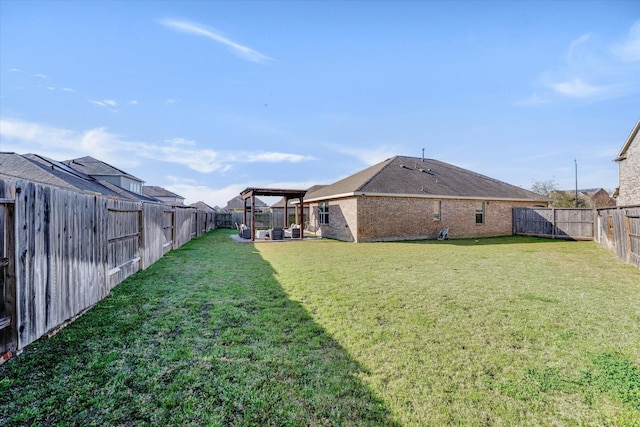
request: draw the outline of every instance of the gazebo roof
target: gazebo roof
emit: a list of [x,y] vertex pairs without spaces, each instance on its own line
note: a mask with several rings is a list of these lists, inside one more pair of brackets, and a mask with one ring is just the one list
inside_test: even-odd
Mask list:
[[245,200],[253,196],[280,196],[290,198],[303,198],[307,191],[308,190],[292,189],[281,189],[259,188],[249,187],[244,190],[240,193],[243,199]]

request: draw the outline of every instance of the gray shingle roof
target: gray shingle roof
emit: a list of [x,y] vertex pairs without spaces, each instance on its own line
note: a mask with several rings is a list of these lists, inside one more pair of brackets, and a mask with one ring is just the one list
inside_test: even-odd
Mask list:
[[188,206],[201,210],[210,212],[214,212],[217,210],[204,202],[203,201],[199,201],[194,203]]
[[63,163],[73,168],[74,169],[87,175],[98,176],[124,176],[131,179],[143,182],[143,180],[104,162],[89,156],[63,161]]
[[144,195],[152,197],[166,197],[179,198],[184,200],[185,198],[162,187],[158,186],[143,186],[142,191]]
[[67,189],[116,197],[118,193],[103,185],[98,181],[90,177],[69,169],[66,165],[46,157],[33,154],[20,155],[15,153],[0,153],[0,175],[54,186]]
[[330,185],[309,193],[305,196],[305,201],[309,201],[334,198],[341,195],[351,195],[355,193],[386,195],[404,195],[451,198],[459,197],[466,198],[491,199],[509,199],[533,201],[548,201],[544,197],[525,189],[443,162],[436,160],[402,156],[395,156]]

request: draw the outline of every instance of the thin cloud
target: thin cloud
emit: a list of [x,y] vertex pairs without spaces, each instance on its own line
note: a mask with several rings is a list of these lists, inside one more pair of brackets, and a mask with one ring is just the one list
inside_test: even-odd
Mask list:
[[128,103],[131,105],[138,105],[139,103],[139,101],[137,100],[130,100]]
[[591,34],[585,34],[572,41],[569,47],[567,55],[567,62],[571,62],[574,55],[575,50],[580,46],[584,44],[591,38]]
[[275,152],[261,152],[257,153],[245,153],[245,155],[238,157],[241,159],[245,158],[247,162],[252,163],[258,162],[269,163],[279,163],[283,162],[296,163],[311,160],[315,159],[311,156],[304,156],[296,154]]
[[71,88],[65,87],[61,89],[64,91],[67,92],[75,92],[75,90]]
[[612,47],[612,52],[625,62],[633,62],[640,61],[640,21],[636,21],[630,29],[628,39]]
[[102,127],[81,131],[62,129],[47,125],[9,118],[2,118],[0,122],[0,140],[5,151],[28,152],[41,153],[57,159],[63,152],[65,158],[90,155],[110,163],[126,166],[134,166],[146,160],[153,160],[182,165],[199,173],[227,172],[237,163],[258,162],[270,163],[277,162],[298,162],[311,160],[312,157],[286,153],[244,152],[239,155],[234,152],[221,152],[211,149],[199,147],[196,142],[180,138],[167,139],[160,144],[130,140],[122,136],[109,132],[107,128]]
[[378,147],[360,148],[354,148],[329,144],[328,147],[339,153],[353,157],[357,159],[361,162],[367,165],[373,165],[385,160],[398,154],[397,147],[384,145]]
[[95,105],[101,107],[115,107],[117,106],[117,102],[113,100],[105,99],[107,100],[99,100],[89,99],[90,102]]
[[597,101],[634,95],[640,92],[640,86],[637,79],[637,68],[628,63],[640,60],[640,21],[636,21],[632,26],[626,39],[616,44],[610,42],[605,44],[597,36],[590,33],[584,34],[572,40],[568,46],[564,63],[554,70],[548,70],[542,73],[538,80],[539,89],[532,95],[515,103],[521,106],[537,106],[565,99]]
[[45,74],[39,73],[35,73],[37,74],[33,74],[34,77],[41,78],[45,79],[49,77]]
[[213,30],[206,27],[200,24],[186,21],[172,20],[164,20],[159,22],[166,27],[173,30],[195,35],[206,37],[229,48],[233,54],[248,61],[259,63],[265,63],[273,60],[265,55],[255,50],[240,44],[219,34]]
[[610,92],[613,88],[610,86],[596,86],[588,83],[579,78],[572,79],[574,80],[553,84],[552,87],[555,92],[561,95],[574,98],[590,98],[603,95]]

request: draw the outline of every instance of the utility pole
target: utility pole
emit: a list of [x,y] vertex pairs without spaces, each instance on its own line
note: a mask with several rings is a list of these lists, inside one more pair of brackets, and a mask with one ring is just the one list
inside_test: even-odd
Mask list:
[[578,182],[577,165],[577,161],[578,160],[574,159],[575,167],[575,206],[577,209],[578,205]]

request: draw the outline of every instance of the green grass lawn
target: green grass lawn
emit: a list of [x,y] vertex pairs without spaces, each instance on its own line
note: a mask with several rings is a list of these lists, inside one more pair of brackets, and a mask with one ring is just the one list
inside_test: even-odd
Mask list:
[[640,271],[624,264],[592,242],[568,242],[516,237],[474,240],[355,244],[325,240],[260,244],[234,244],[226,231],[216,231],[194,240],[118,286],[109,297],[51,339],[40,340],[0,368],[0,425],[48,424],[283,425],[640,425]]

